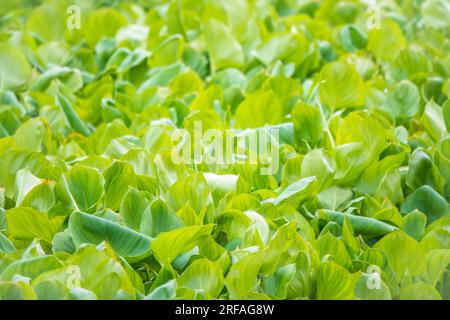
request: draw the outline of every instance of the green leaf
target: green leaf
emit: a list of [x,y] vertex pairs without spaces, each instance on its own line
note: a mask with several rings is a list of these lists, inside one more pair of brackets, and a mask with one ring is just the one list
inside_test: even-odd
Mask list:
[[16,201],[17,205],[21,205],[20,204],[25,196],[26,196],[28,192],[41,183],[41,179],[40,179],[35,176],[27,169],[22,169],[17,172],[16,177],[16,183],[15,187],[17,196]]
[[89,16],[87,21],[83,29],[84,36],[91,47],[94,47],[99,40],[104,37],[111,37],[115,36],[117,31],[127,23],[127,21],[119,12],[112,8],[103,8],[92,12]]
[[297,104],[294,108],[292,112],[292,119],[294,126],[295,141],[299,145],[301,145],[303,140],[307,142],[312,146],[316,146],[320,141],[323,128],[321,115],[319,109],[315,107],[301,102]]
[[176,211],[183,207],[187,204],[191,206],[197,213],[201,213],[206,207],[210,201],[209,189],[207,183],[207,182],[202,174],[195,173],[186,178],[178,180],[177,182],[170,187],[169,192],[168,199],[167,204],[168,202],[169,207]]
[[421,8],[422,19],[424,24],[433,28],[448,28],[450,24],[447,18],[450,13],[450,9],[448,3],[444,0],[427,0],[422,3]]
[[48,90],[51,84],[55,82],[55,81],[59,81],[65,85],[69,89],[73,92],[79,90],[83,85],[83,79],[81,73],[78,69],[73,69],[66,67],[54,67],[49,70],[45,72],[41,75],[35,80],[30,88],[31,91],[35,91],[40,92]]
[[71,103],[63,95],[59,94],[56,97],[56,104],[60,107],[64,114],[68,122],[72,129],[88,137],[91,133],[91,131],[87,125],[80,117],[75,110]]
[[402,300],[441,300],[441,296],[435,288],[428,284],[423,282],[418,282],[410,285],[406,287],[401,289],[399,298]]
[[36,292],[37,296],[39,300],[62,300],[67,299],[68,290],[65,285],[61,282],[57,280],[47,280],[38,283],[34,288]]
[[240,68],[244,66],[245,60],[244,54],[240,45],[226,25],[216,19],[210,18],[205,24],[205,38],[207,45],[213,71],[214,70],[219,70],[225,68]]
[[20,90],[24,88],[30,80],[32,72],[31,68],[24,54],[18,49],[11,45],[7,43],[1,43],[0,48],[0,93],[9,90]]
[[54,253],[61,252],[74,253],[76,250],[76,246],[74,243],[69,229],[65,229],[67,230],[60,232],[56,234],[55,235],[52,242],[52,246]]
[[443,113],[443,109],[437,104],[432,100],[431,100],[426,104],[424,112],[421,118],[421,120],[426,131],[435,141],[439,141],[443,137],[444,137],[447,132],[446,125]]
[[334,159],[330,156],[331,155],[323,150],[316,149],[309,152],[305,155],[301,164],[301,178],[316,177],[318,184],[318,190],[322,190],[328,186],[331,182],[336,168],[336,164]]
[[224,279],[221,268],[215,263],[211,261],[204,259],[199,260],[195,260],[180,276],[177,280],[178,288],[189,288],[193,290],[202,290],[206,293],[208,298],[216,298],[220,293],[224,285]]
[[47,3],[35,9],[32,13],[27,23],[27,29],[31,32],[35,33],[43,40],[47,42],[54,41],[60,41],[64,39],[64,31],[66,27],[64,7],[51,4]]
[[65,179],[67,183],[68,190],[75,203],[77,209],[89,212],[95,211],[104,194],[103,184],[104,186],[104,180],[101,174],[95,169],[81,165],[77,165],[65,174]]
[[230,270],[225,280],[229,295],[229,299],[240,299],[250,292],[255,291],[257,284],[257,275],[262,263],[262,259],[260,253],[254,253],[246,256],[231,266]]
[[244,214],[250,219],[252,226],[252,227],[248,228],[253,231],[253,230],[257,230],[259,237],[263,244],[266,244],[269,238],[269,232],[270,234],[269,225],[265,218],[255,211],[249,210],[244,212]]
[[163,265],[168,266],[180,254],[189,251],[204,241],[211,232],[213,228],[213,225],[206,225],[202,226],[191,226],[179,228],[172,231],[161,233],[152,241],[152,250],[155,256]]
[[36,119],[31,119],[21,125],[17,130],[14,135],[16,141],[16,145],[20,148],[46,153],[51,151],[51,140],[50,131],[47,123],[44,119],[38,118],[34,118]]
[[[157,237],[160,233],[169,231],[177,228],[183,225],[174,213],[173,211],[169,210],[166,203],[161,199],[157,199],[147,207],[143,214],[142,219],[140,224],[140,228],[141,232],[151,237]],[[193,215],[196,215],[195,211]]]
[[277,269],[270,277],[269,277],[262,283],[262,287],[265,292],[270,295],[280,299],[285,299],[287,295],[287,287],[290,281],[292,281],[296,271],[296,264],[290,264]]
[[19,275],[33,279],[37,277],[42,273],[62,267],[63,265],[58,259],[53,256],[41,256],[43,257],[38,257],[22,260],[17,261],[11,264],[2,272],[0,277],[1,281],[10,281],[15,275]]
[[36,300],[37,298],[35,293],[32,287],[28,284],[22,281],[16,282],[18,283],[12,282],[0,282],[0,300]]
[[36,238],[44,240],[50,244],[55,234],[59,231],[63,224],[65,218],[61,217],[49,218],[47,213],[37,211],[31,208],[14,208],[6,211],[6,218],[8,226],[8,233],[15,238],[25,240],[31,240]]
[[356,25],[346,25],[341,29],[340,34],[340,39],[342,43],[345,50],[350,52],[365,48],[368,41],[368,37],[366,33],[360,28]]
[[445,123],[446,129],[447,127],[447,132],[450,132],[450,100],[449,98],[444,104],[442,108],[443,118]]
[[450,206],[448,202],[438,193],[434,189],[427,185],[423,185],[410,194],[405,200],[401,206],[401,213],[407,213],[411,212],[416,209],[424,213],[427,217],[427,222],[431,223],[444,216],[450,212]]
[[383,237],[380,241],[375,244],[374,248],[378,249],[384,252],[388,259],[390,264],[397,276],[399,281],[407,271],[410,275],[418,275],[423,271],[425,258],[425,254],[423,249],[419,243],[408,235],[401,231],[396,231]]
[[402,228],[404,232],[413,238],[418,241],[421,239],[425,232],[425,230],[427,219],[426,214],[425,216],[422,212],[415,210],[407,214],[403,219],[403,228]]
[[342,239],[347,250],[351,258],[353,258],[353,259],[358,256],[361,250],[361,245],[357,238],[355,237],[353,227],[348,217],[346,217],[343,224],[342,229]]
[[354,286],[350,274],[346,269],[332,261],[319,264],[316,270],[316,275],[317,287],[316,298],[320,300],[345,300],[354,298]]
[[400,119],[410,118],[414,116],[418,113],[420,105],[420,94],[418,89],[411,81],[404,80],[397,84],[392,91],[388,94],[385,102],[383,108],[388,112],[395,118]]
[[423,185],[427,185],[439,188],[439,184],[437,172],[432,159],[430,155],[420,148],[418,148],[413,152],[409,161],[409,167],[408,174],[406,178],[406,184],[413,189],[417,189]]
[[335,163],[336,168],[335,172],[334,179],[338,181],[340,185],[351,185],[359,178],[361,174],[371,163],[374,156],[372,148],[369,152],[366,144],[361,142],[354,142],[337,146],[336,148]]
[[146,300],[171,300],[175,299],[176,295],[177,283],[175,280],[171,280],[164,284],[158,287],[154,290],[147,296],[143,299]]
[[115,161],[104,171],[105,189],[105,205],[109,208],[115,210],[119,209],[121,203],[124,197],[128,191],[130,187],[136,187],[136,175],[133,166],[126,162],[120,161]]
[[[283,262],[282,257],[289,249],[297,235],[296,230],[297,226],[295,222],[293,222],[283,225],[277,229],[276,233],[271,238],[263,252],[264,253],[263,262],[261,268],[261,272],[265,275],[269,275],[274,273],[278,269],[279,264]],[[299,222],[299,229],[303,229],[301,224]],[[305,230],[301,230],[305,233],[308,232]],[[274,278],[273,281],[279,281]]]
[[125,257],[131,261],[139,260],[149,255],[150,253],[150,248],[151,238],[115,223],[102,218],[97,217],[80,212],[73,212],[69,220],[69,228],[74,242],[78,247],[86,243],[99,244],[104,241],[107,241],[118,254]]
[[398,52],[406,46],[406,40],[401,29],[397,23],[389,19],[387,19],[383,21],[382,20],[380,28],[373,28],[369,34],[367,49],[379,60],[384,61],[391,61],[396,58]]
[[30,207],[42,212],[48,212],[54,206],[56,201],[54,193],[54,185],[45,180],[30,190],[27,194],[23,199],[21,203],[21,207]]
[[339,209],[342,205],[352,199],[353,194],[351,190],[345,188],[341,188],[337,186],[332,186],[320,192],[317,196],[318,203],[321,208],[331,210],[335,210]]
[[19,110],[14,107],[10,106],[3,106],[1,111],[0,112],[0,137],[2,138],[4,137],[13,135],[21,123],[20,120]]
[[286,58],[295,51],[297,44],[294,37],[294,34],[288,33],[284,34],[273,34],[269,39],[265,40],[261,46],[253,53],[255,57],[266,65],[270,65],[277,60],[282,60]]
[[384,235],[388,234],[397,230],[396,227],[378,220],[372,218],[350,214],[346,214],[338,212],[327,210],[321,210],[319,214],[323,214],[331,221],[336,221],[339,225],[343,225],[346,216],[350,221],[355,232],[355,233],[363,235],[369,237]]
[[421,240],[421,244],[424,249],[428,251],[435,249],[445,249],[449,248],[450,244],[450,233],[448,229],[449,228],[441,227],[437,227],[431,231],[426,234]]
[[162,86],[168,86],[171,81],[178,75],[185,70],[186,67],[180,63],[176,63],[168,66],[159,67],[151,69],[149,73],[146,81],[141,85],[140,90]]
[[236,187],[238,176],[236,175],[218,175],[214,173],[210,172],[204,172],[203,175],[213,195],[222,196],[227,193],[236,191]]
[[[131,69],[131,68],[139,66],[146,58],[150,55],[148,51],[140,49],[136,49],[128,54],[125,59],[121,62],[117,69],[117,72],[122,73],[123,73]],[[109,67],[107,64],[107,68]]]
[[350,65],[345,62],[338,61],[326,65],[322,70],[320,74],[320,79],[322,82],[320,86],[320,100],[326,105],[333,109],[338,109],[350,107],[361,107],[364,103],[364,92],[365,90],[363,82],[360,76],[352,65]]
[[6,236],[1,233],[0,234],[0,252],[3,253],[7,253],[5,254],[11,253],[16,251],[16,249],[14,245]]
[[265,200],[276,205],[281,205],[286,204],[296,208],[306,199],[314,196],[317,192],[317,181],[316,177],[306,177],[308,178],[301,179],[286,187],[274,200],[273,198]]
[[258,91],[258,92],[248,95],[242,103],[237,107],[235,115],[236,127],[245,129],[248,128],[258,128],[267,125],[283,123],[283,107],[277,95],[272,91]]
[[153,49],[148,61],[151,67],[159,66],[163,66],[178,62],[182,56],[184,44],[183,37],[180,35],[172,35],[167,38],[160,43]]
[[335,236],[328,232],[324,235],[319,237],[314,243],[320,258],[327,256],[329,260],[333,261],[344,267],[349,268],[351,267],[351,259],[349,255],[343,242],[338,240]]
[[395,60],[393,65],[392,72],[394,78],[398,81],[409,79],[410,80],[414,80],[414,78],[426,74],[430,71],[430,65],[425,54],[420,51],[411,49],[403,49],[400,53]]
[[369,166],[362,175],[356,186],[358,191],[366,193],[379,199],[389,198],[393,202],[397,204],[403,202],[403,193],[401,187],[401,177],[398,169],[405,160],[405,153],[400,153],[395,155],[385,157],[384,159]]
[[97,297],[92,291],[81,288],[72,288],[68,294],[68,299],[71,300],[97,300]]
[[[96,246],[90,244],[86,244],[79,248],[77,252],[66,259],[66,268],[59,271],[59,276],[64,278],[71,287],[75,287],[80,284],[92,292],[90,295],[87,291],[81,292],[81,297],[92,299],[93,295],[103,300],[120,299],[132,299],[136,298],[137,290],[143,290],[143,285],[139,278],[123,258],[119,257],[107,243],[103,243]],[[52,273],[43,274],[39,280],[43,281],[48,277],[52,278]]]
[[137,190],[131,187],[128,192],[123,199],[120,208],[120,214],[123,221],[126,226],[130,228],[135,230],[139,230],[144,212],[147,207],[149,203],[142,193]]
[[450,262],[450,250],[446,249],[437,249],[427,252],[426,259],[425,272],[420,276],[429,284],[435,287],[437,283],[441,280],[444,273],[447,269]]
[[[249,229],[250,229],[251,223],[250,217],[246,215],[242,212],[237,210],[227,210],[218,215],[217,220],[217,224],[220,230],[224,231],[227,235],[227,237],[230,242],[235,241],[242,241],[245,239]],[[250,231],[255,231],[254,229]]]

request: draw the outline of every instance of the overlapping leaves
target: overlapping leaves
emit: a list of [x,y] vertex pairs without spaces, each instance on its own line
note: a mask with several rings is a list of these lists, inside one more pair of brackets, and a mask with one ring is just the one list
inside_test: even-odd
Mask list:
[[[29,5],[20,0],[7,2],[0,10],[0,299],[450,299],[450,101],[450,50],[447,0],[390,2],[381,8],[379,26],[372,25],[377,17],[367,17],[366,1],[208,1],[204,0],[144,1],[118,1],[106,6],[104,1],[36,1]],[[200,121],[202,128],[236,136],[279,129],[277,172],[264,175],[264,162],[209,162],[213,142],[199,140],[194,131]],[[81,9],[80,28],[67,28],[66,7],[75,3]],[[173,150],[194,150],[187,162],[174,162]],[[243,143],[231,148],[231,159],[240,159]]]

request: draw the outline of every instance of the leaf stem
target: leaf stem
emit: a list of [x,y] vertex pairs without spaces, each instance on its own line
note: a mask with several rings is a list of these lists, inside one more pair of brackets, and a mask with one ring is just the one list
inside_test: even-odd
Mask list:
[[328,125],[325,115],[323,111],[323,107],[320,101],[320,97],[319,96],[318,103],[319,110],[322,120],[323,124],[325,128],[325,132],[327,133],[332,149],[334,149],[336,146],[331,132]]
[[323,126],[326,133],[330,142],[332,148],[334,149],[336,146],[331,132],[329,128],[328,123],[323,110],[323,106],[320,100],[320,96],[319,89],[320,85],[324,83],[326,81],[321,81],[316,85],[311,94],[311,101],[313,100],[316,95],[317,97],[318,108],[320,113]]

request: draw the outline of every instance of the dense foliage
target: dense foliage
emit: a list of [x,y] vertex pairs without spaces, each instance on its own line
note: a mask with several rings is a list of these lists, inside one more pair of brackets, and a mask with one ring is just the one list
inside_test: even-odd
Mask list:
[[[449,0],[380,0],[375,7],[362,0],[150,0],[146,1],[66,0],[2,0],[0,7],[0,299],[450,299],[450,40]],[[238,134],[278,128],[279,168],[271,175],[262,174],[263,163],[205,161],[212,141],[200,141],[201,156],[191,163],[175,163],[171,151],[196,139],[175,139],[182,128],[192,132],[199,121],[203,128]]]

